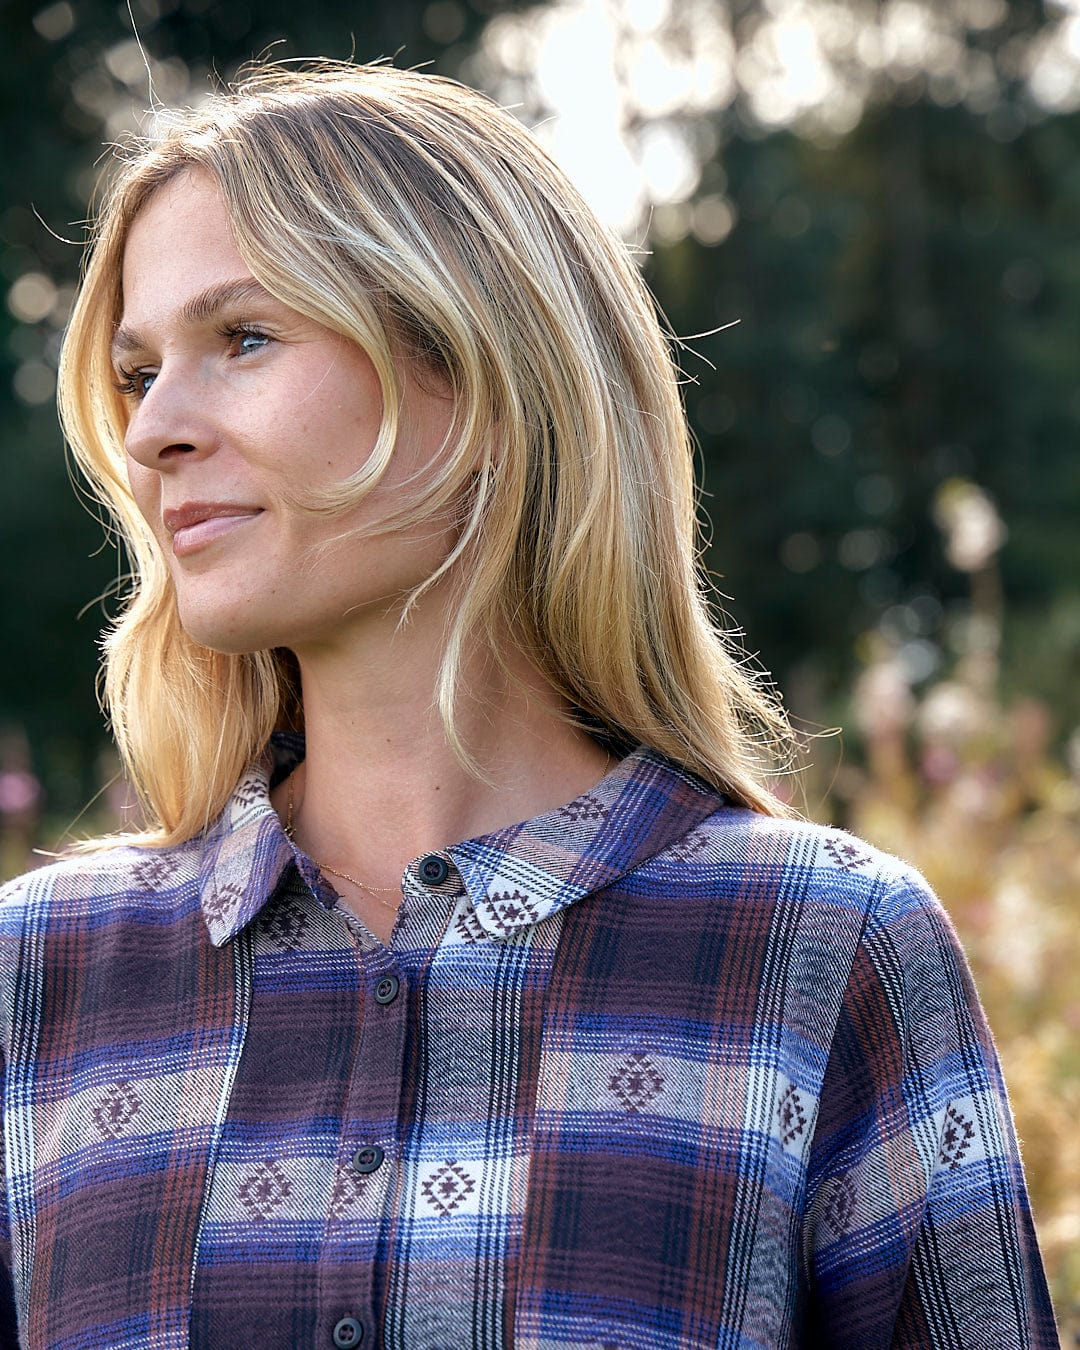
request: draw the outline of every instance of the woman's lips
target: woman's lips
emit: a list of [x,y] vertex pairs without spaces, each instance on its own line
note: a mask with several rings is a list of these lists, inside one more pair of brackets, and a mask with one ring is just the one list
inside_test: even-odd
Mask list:
[[200,515],[190,512],[165,513],[165,523],[172,536],[172,548],[175,556],[183,557],[202,548],[262,514],[261,508],[221,507]]

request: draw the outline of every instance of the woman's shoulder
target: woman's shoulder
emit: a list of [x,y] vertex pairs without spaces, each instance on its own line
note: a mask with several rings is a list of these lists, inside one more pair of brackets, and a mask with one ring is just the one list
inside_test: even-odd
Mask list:
[[156,907],[197,881],[202,850],[199,839],[168,848],[150,848],[120,841],[89,852],[69,854],[12,879],[0,887],[0,939],[23,931],[27,922],[40,925],[101,916],[118,909]]
[[635,791],[626,793],[620,823],[632,831],[640,830],[640,814],[649,826],[644,832],[652,849],[643,866],[656,872],[650,879],[663,889],[673,884],[703,898],[753,896],[755,900],[787,907],[821,906],[850,909],[855,924],[866,927],[905,911],[941,914],[941,906],[926,880],[915,866],[839,826],[814,822],[778,808],[775,815],[737,803],[711,783],[657,751],[643,747],[624,765],[624,774]]
[[877,1000],[890,1009],[896,1027],[917,1025],[920,1039],[941,1030],[941,1019],[954,1003],[976,1009],[978,1004],[963,947],[951,918],[922,871],[904,860],[839,827],[722,806],[701,822],[675,849],[674,857],[689,857],[685,894],[722,903],[718,914],[746,908],[738,930],[742,936],[757,934],[762,948],[779,953],[790,976],[788,999],[799,997],[794,990],[811,988],[815,995],[806,1008],[806,1018],[817,1016],[825,991],[831,990],[837,1009],[842,998]]
[[816,901],[856,908],[868,918],[882,919],[903,909],[941,909],[932,888],[916,866],[842,828],[793,816],[773,816],[720,801],[715,810],[667,850],[670,856],[686,865],[715,870],[733,877],[757,877],[794,902]]

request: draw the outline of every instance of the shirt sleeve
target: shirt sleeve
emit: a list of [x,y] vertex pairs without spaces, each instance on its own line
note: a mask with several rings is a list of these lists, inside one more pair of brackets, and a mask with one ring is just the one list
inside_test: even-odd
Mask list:
[[869,915],[847,983],[824,1081],[809,1164],[803,1252],[809,1291],[809,1341],[839,1350],[1057,1350],[1059,1343],[1032,1220],[1015,1132],[994,1044],[957,937],[941,906],[918,874],[905,871]]
[[[16,1350],[19,1344],[11,1262],[11,1237],[6,1180],[4,1165],[5,1158],[2,1119],[0,1112],[0,1350]],[[2,1048],[0,1050],[0,1104],[5,1100],[4,1084],[5,1068]]]

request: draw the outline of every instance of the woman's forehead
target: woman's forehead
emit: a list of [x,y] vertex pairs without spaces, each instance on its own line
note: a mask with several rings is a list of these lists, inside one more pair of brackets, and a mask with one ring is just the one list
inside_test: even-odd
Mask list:
[[206,173],[182,173],[157,189],[134,216],[124,243],[121,265],[124,323],[138,325],[144,313],[179,307],[210,287],[255,281],[236,245],[225,201],[220,189]]

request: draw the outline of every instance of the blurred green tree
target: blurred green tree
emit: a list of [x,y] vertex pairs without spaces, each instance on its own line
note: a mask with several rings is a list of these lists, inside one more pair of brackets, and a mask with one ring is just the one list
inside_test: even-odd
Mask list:
[[[55,359],[75,277],[84,216],[101,144],[135,126],[151,82],[161,102],[183,101],[252,55],[393,56],[477,81],[536,121],[550,114],[551,59],[537,54],[556,10],[576,9],[635,39],[634,60],[664,49],[685,61],[674,90],[624,107],[621,131],[667,185],[655,191],[646,271],[677,333],[698,333],[738,320],[737,328],[693,342],[683,354],[689,411],[700,439],[713,544],[708,554],[737,619],[800,713],[834,719],[868,633],[877,632],[899,652],[915,684],[948,663],[967,614],[965,592],[928,521],[935,492],[952,477],[973,478],[998,500],[1010,534],[1000,559],[1007,606],[1005,678],[1053,701],[1064,732],[1080,719],[1080,564],[1072,524],[1080,505],[1075,378],[1080,123],[1052,42],[1065,20],[1037,0],[830,0],[690,0],[525,6],[494,0],[402,0],[392,5],[295,7],[278,0],[145,0],[58,0],[0,4],[3,117],[9,132],[0,171],[0,270],[8,298],[0,320],[0,452],[3,456],[0,723],[25,726],[56,817],[72,816],[90,792],[102,733],[92,690],[101,607],[81,608],[117,582],[122,563],[70,491],[52,407]],[[628,81],[625,45],[594,59]],[[1058,99],[1057,110],[1033,97],[1035,75]],[[697,165],[679,170],[679,143],[692,145]]]
[[871,109],[842,141],[821,144],[784,132],[762,141],[731,139],[724,152],[725,197],[737,223],[719,248],[693,235],[657,249],[649,269],[676,331],[693,333],[739,318],[740,327],[692,345],[716,370],[686,360],[697,381],[687,399],[700,438],[715,542],[710,555],[766,663],[802,685],[810,708],[847,690],[860,635],[878,629],[904,651],[917,684],[950,660],[967,610],[963,579],[949,565],[930,521],[933,496],[949,479],[973,477],[1003,506],[1009,535],[1002,559],[1007,609],[1004,674],[1010,686],[1049,698],[1066,732],[1080,720],[1080,560],[1075,525],[1080,509],[1080,399],[1075,395],[1079,282],[1074,243],[1080,221],[1080,121],[1074,116],[1043,120],[1004,140],[993,139],[968,110],[920,101]]

